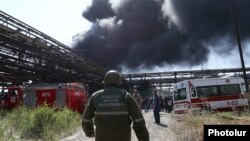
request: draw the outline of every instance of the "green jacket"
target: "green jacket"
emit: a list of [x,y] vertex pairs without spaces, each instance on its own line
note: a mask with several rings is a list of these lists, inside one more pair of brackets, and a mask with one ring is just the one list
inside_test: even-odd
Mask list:
[[[133,128],[139,141],[149,141],[149,134],[147,130],[145,125],[145,121],[142,114],[135,101],[129,93],[116,87],[111,86],[102,90],[95,92],[90,98],[85,108],[83,115],[82,126],[86,136],[91,136],[95,134],[96,136],[96,141],[131,141],[131,119],[133,122]],[[95,118],[96,130],[94,130],[93,122],[93,118]]]

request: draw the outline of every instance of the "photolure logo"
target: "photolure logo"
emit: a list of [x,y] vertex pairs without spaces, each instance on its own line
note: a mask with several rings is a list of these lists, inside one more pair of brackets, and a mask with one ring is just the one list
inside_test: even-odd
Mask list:
[[248,131],[239,131],[236,129],[233,131],[228,131],[228,129],[225,131],[219,131],[216,129],[208,129],[208,136],[246,136],[246,132]]
[[209,141],[219,139],[229,139],[230,136],[230,139],[238,139],[242,141],[249,141],[250,135],[250,125],[204,125],[204,141]]

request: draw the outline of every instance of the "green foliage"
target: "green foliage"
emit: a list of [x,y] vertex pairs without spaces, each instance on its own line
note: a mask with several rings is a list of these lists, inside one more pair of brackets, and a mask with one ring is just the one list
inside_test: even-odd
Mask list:
[[[0,141],[4,140],[3,139],[4,134],[2,133],[4,133],[3,126],[3,118],[1,114],[0,116]],[[2,111],[0,109],[0,115]]]
[[6,140],[6,139],[10,140],[10,136],[14,140],[38,139],[49,140],[57,140],[61,137],[73,132],[74,129],[80,125],[80,115],[66,108],[63,109],[59,111],[47,106],[43,106],[36,109],[29,109],[25,107],[20,107],[7,114],[0,122],[0,141],[2,136],[2,140]]

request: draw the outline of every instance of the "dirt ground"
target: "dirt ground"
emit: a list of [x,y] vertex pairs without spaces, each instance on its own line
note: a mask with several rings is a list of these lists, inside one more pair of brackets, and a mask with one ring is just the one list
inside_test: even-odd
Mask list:
[[[151,111],[147,113],[143,112],[144,117],[146,121],[146,125],[149,132],[150,137],[150,141],[167,141],[165,140],[172,141],[176,141],[176,136],[174,132],[172,131],[170,127],[173,120],[172,118],[171,120],[172,114],[161,112],[160,115],[161,124],[156,124],[154,123],[154,119],[153,112]],[[79,127],[76,132],[72,135],[64,138],[59,141],[93,141],[96,139],[86,137],[82,129]],[[133,130],[132,133],[132,137],[131,141],[138,141]]]

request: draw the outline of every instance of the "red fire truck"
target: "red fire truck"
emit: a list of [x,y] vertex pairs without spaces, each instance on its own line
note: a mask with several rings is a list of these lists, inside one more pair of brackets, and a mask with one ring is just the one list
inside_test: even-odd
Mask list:
[[59,108],[63,107],[67,107],[74,111],[76,111],[80,113],[82,113],[87,100],[88,94],[88,89],[87,85],[84,85],[80,83],[65,83],[63,84],[36,84],[23,87],[24,86],[14,86],[2,87],[0,98],[1,102],[0,105],[0,109],[10,110],[16,107],[22,103],[22,104],[27,106],[28,107],[33,108],[46,104],[49,106],[51,106]]
[[174,113],[187,113],[190,111],[199,111],[205,109],[216,111],[221,111],[237,109],[243,109],[248,107],[248,100],[244,96],[245,87],[244,80],[239,77],[235,78],[216,78],[200,79],[186,80],[175,84],[175,90],[173,99],[174,101]]
[[8,87],[3,87],[1,88],[0,101],[0,109],[9,110],[10,110],[16,107],[20,104],[21,104],[21,103],[23,96],[24,91],[24,87],[20,86],[6,86]]
[[33,85],[27,86],[25,89],[25,94],[23,100],[23,104],[29,107],[33,108],[46,104],[49,106],[62,107],[67,107],[74,111],[81,113],[83,112],[85,104],[87,100],[87,94],[88,88],[84,85],[80,83],[63,83],[65,84],[61,84]]

